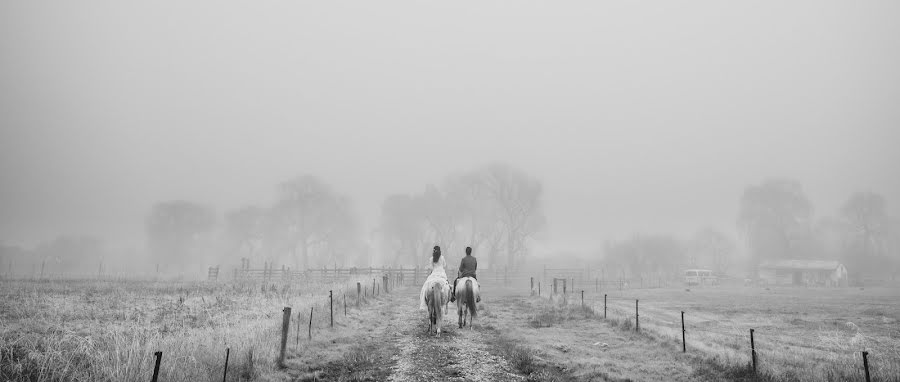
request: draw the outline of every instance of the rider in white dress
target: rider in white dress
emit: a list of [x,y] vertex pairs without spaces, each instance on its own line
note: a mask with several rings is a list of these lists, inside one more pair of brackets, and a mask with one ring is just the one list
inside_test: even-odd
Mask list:
[[440,282],[442,291],[444,295],[445,301],[449,301],[450,284],[445,270],[447,260],[441,255],[440,246],[435,246],[432,258],[432,270],[429,276],[427,277],[420,293],[420,310],[427,310],[425,299],[426,294],[433,282]]

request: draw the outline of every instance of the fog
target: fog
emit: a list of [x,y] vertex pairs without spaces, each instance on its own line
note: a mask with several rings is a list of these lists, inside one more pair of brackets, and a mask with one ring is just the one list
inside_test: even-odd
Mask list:
[[450,176],[502,161],[541,181],[545,225],[529,251],[537,257],[565,250],[586,254],[599,251],[606,241],[628,238],[637,233],[660,233],[687,237],[708,226],[736,236],[741,196],[746,187],[774,178],[790,178],[802,185],[816,218],[835,215],[852,193],[869,190],[885,197],[888,215],[900,217],[900,42],[900,3],[831,1],[737,4],[725,2],[560,3],[542,2],[439,3],[399,2],[195,3],[57,2],[3,1],[0,12],[0,242],[29,248],[62,235],[96,235],[114,249],[146,250],[145,219],[156,202],[185,199],[210,206],[218,215],[248,204],[269,205],[275,201],[278,184],[304,174],[315,175],[351,200],[365,241],[376,240],[382,203],[388,195],[418,193]]

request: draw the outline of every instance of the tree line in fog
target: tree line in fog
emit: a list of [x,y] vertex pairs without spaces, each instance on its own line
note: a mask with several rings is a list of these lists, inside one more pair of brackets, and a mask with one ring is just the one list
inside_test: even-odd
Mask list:
[[[220,214],[201,202],[178,200],[156,202],[145,217],[146,250],[112,254],[100,238],[89,236],[62,236],[27,249],[6,245],[0,246],[0,259],[9,270],[18,262],[16,273],[35,272],[38,264],[48,266],[48,273],[87,275],[104,273],[104,259],[118,259],[130,265],[168,274],[198,274],[208,265],[223,265],[227,271],[246,257],[255,268],[266,262],[303,270],[314,267],[387,265],[402,266],[426,266],[432,245],[438,244],[453,257],[462,256],[465,246],[472,246],[483,267],[519,267],[530,255],[531,243],[547,226],[542,204],[542,181],[519,169],[499,162],[449,176],[420,190],[386,196],[382,203],[375,228],[365,229],[350,199],[316,175],[301,175],[273,186],[274,198],[267,203],[234,207]],[[849,196],[839,209],[815,214],[814,207],[799,183],[789,179],[771,179],[747,187],[738,199],[737,237],[729,236],[722,227],[706,227],[687,239],[665,234],[637,233],[625,240],[609,241],[587,261],[609,270],[607,277],[631,277],[641,275],[676,277],[685,268],[704,268],[741,277],[750,274],[761,261],[776,259],[811,259],[843,261],[853,277],[896,278],[900,273],[900,223],[887,214],[887,200],[875,192],[859,192]]]
[[709,227],[702,229],[689,239],[662,234],[637,234],[626,240],[607,242],[604,247],[601,265],[610,268],[609,277],[657,276],[677,277],[685,267],[710,269],[719,274],[728,274],[740,277],[754,275],[756,267],[763,261],[785,259],[838,260],[845,264],[852,277],[895,279],[900,275],[900,222],[888,215],[887,202],[882,195],[872,192],[858,192],[850,195],[837,211],[824,211],[819,217],[814,214],[814,207],[799,182],[789,179],[768,179],[759,184],[747,186],[739,199],[739,211],[736,221],[738,237],[731,237],[719,229]]

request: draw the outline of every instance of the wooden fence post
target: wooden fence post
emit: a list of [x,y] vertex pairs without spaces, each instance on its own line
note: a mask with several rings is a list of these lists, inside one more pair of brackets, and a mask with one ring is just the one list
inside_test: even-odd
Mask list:
[[862,354],[864,366],[866,382],[870,382],[870,377],[868,363],[867,359],[868,353],[867,351],[863,351]]
[[359,282],[357,282],[357,296],[356,307],[359,308],[360,303],[361,287],[361,283]]
[[538,296],[541,296],[541,282],[538,282]]
[[533,296],[535,292],[534,289],[534,279],[532,276],[530,279],[530,295],[532,295]]
[[638,301],[640,301],[636,299],[635,307],[636,315],[635,330],[636,332],[639,331],[639,322],[638,305]]
[[330,327],[334,328],[333,327],[333,294],[331,289],[329,292],[329,297],[330,317]]
[[345,317],[347,314],[347,309],[346,298],[346,294],[344,293],[342,294],[343,302],[344,311]]
[[296,341],[295,346],[299,346],[299,333],[301,321],[301,314],[303,313],[298,311],[297,322],[296,337]]
[[160,365],[161,361],[162,353],[161,351],[156,351],[154,354],[156,358],[155,360],[155,364],[151,382],[156,382],[158,381],[158,377]]
[[604,319],[608,318],[607,317],[607,294],[604,294]]
[[279,367],[285,367],[284,362],[286,350],[286,346],[289,329],[290,321],[291,307],[283,307],[283,320],[281,342],[281,346],[279,358]]
[[311,307],[310,309],[310,313],[308,331],[308,337],[311,341],[311,329],[313,317],[313,313],[314,307]]
[[682,334],[683,346],[683,352],[687,353],[686,352],[686,348],[685,331],[684,315],[684,311],[681,311]]
[[582,290],[581,293],[581,306],[584,307],[584,290]]
[[750,329],[751,350],[752,360],[752,364],[753,372],[756,373],[757,369],[756,354],[755,350],[754,335],[754,329]]
[[230,352],[230,348],[226,348],[226,357],[224,367],[223,378],[223,382],[226,382],[227,376],[228,363],[229,359]]

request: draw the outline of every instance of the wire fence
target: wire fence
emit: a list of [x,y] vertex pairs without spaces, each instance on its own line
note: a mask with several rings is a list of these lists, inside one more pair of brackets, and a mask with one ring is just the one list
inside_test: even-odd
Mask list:
[[[663,341],[676,341],[681,344],[678,350],[711,356],[726,364],[751,368],[754,372],[780,376],[786,375],[808,380],[900,381],[900,341],[884,337],[880,342],[860,328],[854,328],[855,332],[839,329],[830,330],[821,328],[794,330],[770,312],[745,309],[741,314],[756,317],[746,322],[729,319],[723,314],[696,304],[679,309],[671,296],[657,296],[641,294],[639,290],[620,289],[620,283],[607,284],[605,291],[599,282],[596,287],[584,282],[585,289],[572,290],[568,285],[562,289],[558,278],[550,278],[550,288],[544,287],[543,282],[532,277],[525,285],[529,285],[531,296],[539,296],[568,306],[581,305],[600,319]],[[817,376],[809,378],[810,372]]]

